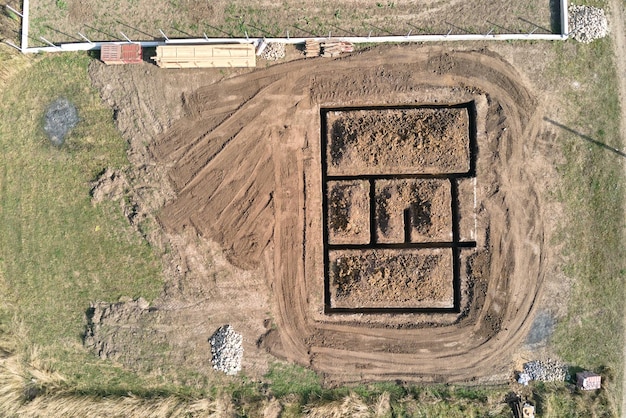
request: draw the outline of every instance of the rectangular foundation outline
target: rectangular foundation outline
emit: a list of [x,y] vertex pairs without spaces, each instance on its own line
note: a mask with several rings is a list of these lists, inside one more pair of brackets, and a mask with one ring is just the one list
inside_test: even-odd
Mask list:
[[[476,123],[476,111],[475,102],[471,102],[448,105],[409,105],[387,106],[337,107],[320,107],[321,172],[322,178],[322,226],[324,265],[324,314],[353,314],[357,313],[370,314],[451,313],[458,314],[461,310],[461,259],[460,254],[461,248],[471,248],[476,247],[476,241],[460,241],[458,189],[457,179],[475,177],[476,173],[477,140]],[[328,144],[327,119],[326,114],[331,111],[356,110],[421,109],[420,108],[436,109],[455,108],[464,108],[468,111],[469,125],[468,129],[469,143],[469,171],[460,173],[432,174],[408,174],[360,175],[338,176],[327,175],[327,148]],[[392,307],[340,308],[332,307],[329,271],[330,264],[329,255],[331,250],[348,249],[376,249],[374,248],[407,249],[430,248],[452,248],[453,287],[454,299],[452,308],[430,308]],[[446,179],[450,181],[451,191],[452,242],[407,243],[395,244],[376,244],[376,237],[375,192],[374,183],[379,179]],[[332,245],[328,243],[328,188],[326,183],[330,180],[368,180],[370,185],[370,244],[336,244]]]

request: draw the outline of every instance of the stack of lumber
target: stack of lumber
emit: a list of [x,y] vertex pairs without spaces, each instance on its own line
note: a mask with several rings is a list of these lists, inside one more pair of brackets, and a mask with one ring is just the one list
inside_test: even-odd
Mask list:
[[320,42],[312,39],[309,39],[305,41],[305,56],[308,57],[316,57],[320,56],[321,52]]
[[172,45],[158,46],[156,51],[157,55],[152,58],[160,68],[223,68],[246,67],[256,67],[256,56],[253,44],[213,44],[211,45]]
[[353,52],[354,48],[352,43],[349,42],[330,39],[322,42],[321,45],[321,53],[323,57],[334,57],[338,56],[342,53],[349,52]]

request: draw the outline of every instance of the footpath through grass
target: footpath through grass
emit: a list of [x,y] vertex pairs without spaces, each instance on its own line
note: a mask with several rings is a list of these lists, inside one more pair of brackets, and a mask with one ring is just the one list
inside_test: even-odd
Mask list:
[[[94,207],[90,201],[90,183],[107,167],[119,167],[127,164],[125,143],[113,125],[112,111],[104,106],[95,90],[91,87],[87,72],[89,57],[85,54],[60,54],[31,58],[33,62],[0,91],[0,252],[0,307],[4,312],[4,327],[19,335],[21,351],[26,352],[34,346],[38,346],[38,357],[49,360],[53,367],[68,378],[78,388],[98,382],[105,386],[125,388],[132,387],[136,377],[84,354],[81,338],[84,330],[84,314],[90,302],[96,300],[115,301],[121,296],[155,298],[162,288],[161,266],[149,247],[129,226],[116,203],[105,203]],[[80,120],[62,147],[52,146],[43,132],[43,120],[47,105],[59,97],[66,97],[78,107]]]

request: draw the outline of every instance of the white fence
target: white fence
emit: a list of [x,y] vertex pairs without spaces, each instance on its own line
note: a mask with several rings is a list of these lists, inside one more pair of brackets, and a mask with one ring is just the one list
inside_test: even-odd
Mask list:
[[[413,35],[409,32],[406,36],[383,36],[351,37],[334,36],[335,39],[356,43],[396,43],[458,41],[487,41],[492,40],[496,41],[517,40],[568,40],[568,0],[560,0],[560,18],[561,34],[536,34],[532,32],[525,34],[494,34],[490,32],[486,34],[449,34],[429,35]],[[78,34],[88,42],[81,43],[66,43],[54,44],[41,37],[42,41],[50,45],[46,47],[28,47],[29,27],[29,0],[23,0],[21,43],[21,47],[10,44],[24,53],[78,51],[99,50],[103,44],[111,42],[91,42],[82,34]],[[155,47],[161,45],[175,44],[218,43],[252,43],[257,44],[263,41],[269,43],[276,42],[290,44],[301,44],[310,39],[322,41],[332,36],[325,37],[292,38],[288,36],[284,38],[210,38],[206,36],[202,38],[174,39],[168,39],[162,31],[165,40],[159,41],[132,41],[121,33],[126,40],[118,43],[134,42],[140,44],[144,47]]]

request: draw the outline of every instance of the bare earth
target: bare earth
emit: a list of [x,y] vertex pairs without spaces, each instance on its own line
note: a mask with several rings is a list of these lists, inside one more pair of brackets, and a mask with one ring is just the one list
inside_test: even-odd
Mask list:
[[[217,71],[167,72],[146,64],[129,69],[111,68],[94,62],[91,78],[118,112],[118,124],[131,143],[131,159],[136,169],[144,170],[147,185],[136,201],[139,212],[149,219],[154,212],[159,226],[147,238],[168,250],[164,255],[168,287],[149,310],[127,305],[140,313],[141,328],[154,328],[174,350],[167,359],[211,374],[207,339],[221,324],[228,323],[244,335],[244,372],[252,376],[264,372],[273,355],[311,367],[332,382],[399,379],[413,381],[500,381],[509,374],[514,354],[527,334],[546,273],[543,204],[535,189],[546,172],[545,161],[534,158],[538,143],[542,143],[541,107],[522,76],[501,57],[487,50],[458,51],[436,47],[395,46],[375,49],[335,60],[299,60],[252,72],[242,71],[223,81]],[[325,314],[323,236],[323,224],[321,108],[457,104],[472,103],[476,114],[476,164],[474,177],[459,180],[459,239],[476,241],[476,247],[460,249],[460,304],[457,313],[364,313]],[[450,306],[450,250],[416,250],[415,257],[381,252],[395,271],[421,271],[407,282],[383,273],[335,289],[333,302],[353,306],[377,303],[396,306]],[[347,205],[353,210],[332,238],[366,243],[371,231],[353,229],[365,219],[366,204],[358,189],[368,187],[352,180],[343,191],[336,209],[345,215]],[[450,214],[439,208],[449,206],[449,183],[438,196],[436,181],[424,192],[435,216],[428,227],[413,226],[409,242],[449,240]],[[94,334],[94,347],[106,340],[125,364],[136,365],[140,359],[115,348],[116,336],[125,332],[122,318],[115,316]],[[360,267],[372,262],[367,251],[356,254]]]
[[444,108],[417,108],[419,109],[333,111],[327,112],[327,129],[329,133],[329,144],[327,152],[328,170],[329,175],[404,173],[450,173],[467,171],[469,167],[469,158],[468,117],[466,109]]
[[355,308],[369,307],[378,308],[402,307],[421,308],[451,307],[453,298],[451,249],[394,250],[368,250],[340,250],[332,252],[330,256],[331,303],[332,307]]

